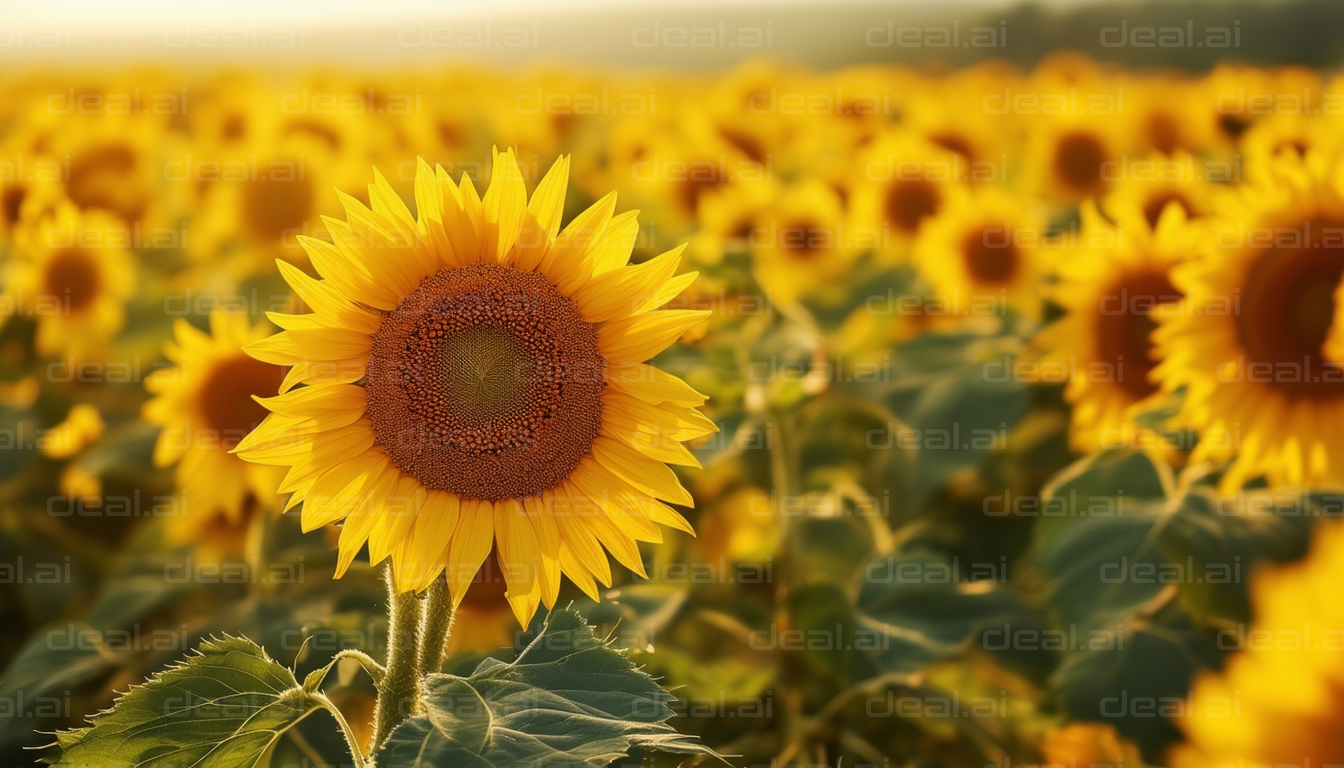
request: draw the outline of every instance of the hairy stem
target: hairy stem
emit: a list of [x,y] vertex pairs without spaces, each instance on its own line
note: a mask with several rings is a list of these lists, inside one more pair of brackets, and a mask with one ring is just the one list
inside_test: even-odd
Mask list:
[[373,736],[370,754],[374,755],[394,728],[418,709],[420,690],[419,648],[423,622],[423,611],[420,599],[412,592],[398,593],[389,567],[387,573],[389,596],[388,653],[383,677],[378,686],[378,695],[375,707]]
[[424,627],[424,636],[420,659],[420,670],[423,675],[439,672],[444,658],[447,642],[451,632],[454,618],[453,601],[445,577],[441,575],[429,586]]
[[[355,768],[364,768],[371,764],[366,757],[358,741],[343,714],[327,696],[319,692],[306,693],[308,700],[326,710],[335,718],[347,743],[348,748],[352,756]],[[297,731],[291,731],[292,735],[298,736]]]

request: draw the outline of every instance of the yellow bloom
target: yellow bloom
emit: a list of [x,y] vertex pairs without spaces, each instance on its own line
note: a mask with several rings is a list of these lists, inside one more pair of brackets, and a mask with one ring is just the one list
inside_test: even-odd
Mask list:
[[1246,179],[1253,182],[1272,175],[1270,167],[1282,156],[1299,159],[1304,158],[1311,152],[1322,153],[1329,157],[1335,157],[1339,147],[1338,127],[1319,116],[1288,113],[1272,115],[1260,118],[1241,136],[1240,143],[1243,156],[1242,171]]
[[774,205],[760,214],[754,222],[747,236],[753,257],[755,277],[767,292],[786,302],[794,301],[820,287],[833,286],[842,281],[861,252],[854,242],[856,234],[851,228],[842,203],[834,189],[816,179],[808,179],[783,190]]
[[210,334],[204,333],[179,317],[174,327],[175,342],[166,345],[166,354],[174,367],[158,369],[146,382],[146,390],[155,396],[142,407],[144,419],[163,427],[155,445],[152,462],[159,467],[176,465],[175,476],[181,499],[180,525],[175,532],[184,536],[211,516],[221,515],[228,524],[238,525],[250,505],[266,506],[273,500],[280,473],[270,467],[250,464],[229,453],[268,413],[254,398],[276,395],[284,375],[280,367],[255,360],[243,351],[244,344],[266,337],[272,330],[266,322],[250,328],[245,316],[216,313],[210,317]]
[[678,378],[643,363],[704,320],[706,311],[657,310],[688,285],[695,273],[676,275],[681,248],[638,265],[627,266],[636,219],[632,213],[614,216],[615,194],[606,196],[560,230],[569,159],[559,159],[529,200],[512,151],[495,155],[491,186],[480,197],[467,175],[458,183],[421,161],[416,186],[416,219],[379,173],[369,191],[372,209],[346,197],[347,223],[328,221],[336,244],[303,239],[322,281],[281,263],[282,272],[314,313],[271,316],[286,331],[247,347],[257,359],[291,367],[279,396],[263,401],[273,413],[235,449],[249,461],[291,468],[279,490],[291,494],[289,507],[302,502],[306,530],[342,520],[338,573],[344,573],[367,541],[372,563],[390,559],[399,590],[422,589],[443,572],[458,602],[492,548],[497,546],[515,616],[525,625],[540,603],[555,604],[562,573],[596,598],[595,576],[609,585],[604,547],[629,569],[643,573],[636,541],[661,541],[660,524],[691,531],[681,515],[665,503],[693,504],[667,463],[699,466],[681,443],[716,430],[696,409],[705,399]]
[[1344,685],[1344,654],[1331,636],[1344,622],[1344,606],[1338,598],[1338,584],[1344,573],[1344,526],[1333,520],[1318,526],[1308,557],[1293,564],[1261,567],[1253,575],[1250,591],[1256,621],[1246,631],[1247,646],[1231,656],[1221,673],[1206,673],[1195,682],[1185,717],[1177,721],[1187,740],[1174,748],[1169,758],[1173,768],[1215,768],[1223,766],[1273,765],[1322,766],[1344,763],[1339,731],[1340,692]]
[[1059,271],[1059,281],[1050,292],[1053,299],[1067,313],[1038,335],[1034,343],[1041,356],[1030,363],[1039,381],[1066,382],[1065,397],[1073,406],[1070,435],[1072,445],[1079,451],[1130,446],[1139,428],[1130,417],[1147,405],[1160,389],[1153,378],[1156,362],[1151,336],[1159,307],[1182,298],[1169,276],[1172,267],[1193,256],[1201,231],[1188,223],[1180,206],[1168,206],[1153,231],[1140,216],[1117,228],[1105,222],[1092,204],[1083,205],[1082,248],[1065,256]]
[[[37,322],[36,346],[39,354],[47,357],[59,353],[78,362],[101,355],[105,343],[117,334],[125,323],[125,302],[135,291],[135,266],[125,225],[105,212],[94,210],[82,214],[67,202],[25,230],[15,245],[15,257],[10,260],[4,289],[6,302],[14,313],[32,317]],[[8,313],[0,315],[0,324],[7,318]]]
[[934,297],[949,315],[957,316],[998,314],[1010,305],[1030,317],[1040,317],[1039,283],[1045,268],[1041,247],[1046,234],[1043,218],[1038,211],[998,188],[986,188],[968,196],[955,199],[924,227],[914,247],[915,264],[931,285]]
[[1173,203],[1182,208],[1188,219],[1200,219],[1213,212],[1216,187],[1205,180],[1205,170],[1193,156],[1179,152],[1172,155],[1151,155],[1133,162],[1116,182],[1113,189],[1100,203],[1101,210],[1113,221],[1142,221],[1147,228],[1155,228],[1165,208]]
[[1167,390],[1186,389],[1183,417],[1203,435],[1193,459],[1234,459],[1223,477],[1223,490],[1233,491],[1249,480],[1263,476],[1272,484],[1338,485],[1344,481],[1344,437],[1332,424],[1344,415],[1344,371],[1322,354],[1334,313],[1333,297],[1344,270],[1344,189],[1325,163],[1279,159],[1264,182],[1245,185],[1221,200],[1217,218],[1201,242],[1203,257],[1176,270],[1172,281],[1189,296],[1175,311],[1162,311],[1156,337],[1165,359],[1155,372]]
[[877,252],[890,262],[902,259],[926,222],[937,216],[954,197],[965,193],[965,183],[971,180],[972,168],[968,160],[958,152],[950,150],[905,129],[896,129],[878,138],[863,152],[856,156],[856,165],[853,171],[853,210],[857,225],[872,233]]
[[63,421],[47,431],[39,442],[39,449],[42,454],[50,458],[61,459],[73,456],[100,438],[105,428],[105,424],[98,410],[94,405],[82,403],[72,407]]

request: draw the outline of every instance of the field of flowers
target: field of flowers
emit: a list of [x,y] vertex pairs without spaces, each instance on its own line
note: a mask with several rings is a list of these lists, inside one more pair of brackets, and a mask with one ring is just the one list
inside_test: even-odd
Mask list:
[[450,68],[418,72],[122,69],[10,73],[0,87],[0,764],[161,767],[674,764],[882,766],[1313,766],[1338,762],[1344,654],[1344,527],[1344,344],[1344,78],[1306,69],[1223,65],[1203,75],[1119,69],[1061,52],[1027,72],[996,62],[940,73],[889,65],[816,72],[765,59],[712,75]]

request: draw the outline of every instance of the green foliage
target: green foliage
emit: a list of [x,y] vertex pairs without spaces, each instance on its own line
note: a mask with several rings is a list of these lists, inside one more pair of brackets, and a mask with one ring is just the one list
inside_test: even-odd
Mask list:
[[410,768],[453,765],[463,768],[515,765],[603,765],[637,748],[687,754],[713,754],[706,748],[665,723],[673,714],[667,704],[673,698],[622,655],[602,642],[578,613],[568,609],[551,613],[540,632],[511,664],[487,658],[467,677],[435,673],[427,678],[424,711],[405,720],[392,734],[376,758],[377,765]]
[[94,716],[92,726],[56,735],[62,753],[56,766],[77,766],[181,768],[247,768],[257,764],[278,738],[315,709],[317,705],[299,686],[293,672],[272,660],[258,645],[244,638],[227,637],[203,643],[196,655],[125,693],[111,709]]

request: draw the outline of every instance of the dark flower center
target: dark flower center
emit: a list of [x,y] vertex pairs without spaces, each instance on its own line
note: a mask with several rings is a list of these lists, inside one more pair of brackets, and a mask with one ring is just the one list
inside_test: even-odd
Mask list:
[[374,336],[367,377],[368,409],[379,443],[400,470],[417,478],[426,488],[449,491],[463,497],[490,500],[527,497],[555,487],[573,472],[601,430],[604,365],[594,328],[580,318],[575,305],[541,275],[496,265],[478,264],[431,274],[385,318]]

